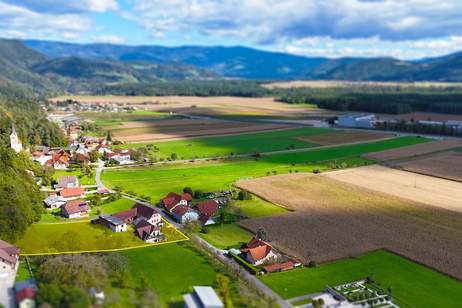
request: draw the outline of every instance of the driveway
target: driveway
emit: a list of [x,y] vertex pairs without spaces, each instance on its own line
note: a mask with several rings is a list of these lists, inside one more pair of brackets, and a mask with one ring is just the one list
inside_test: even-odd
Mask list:
[[13,288],[15,280],[16,272],[14,271],[12,272],[4,273],[0,273],[0,305],[2,305],[6,308],[11,308],[15,307],[14,295]]

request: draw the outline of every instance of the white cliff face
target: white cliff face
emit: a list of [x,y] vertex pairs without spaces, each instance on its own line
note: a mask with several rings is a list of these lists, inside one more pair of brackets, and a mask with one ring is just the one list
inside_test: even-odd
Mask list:
[[12,126],[12,132],[10,136],[10,140],[11,148],[17,153],[18,153],[23,149],[21,140],[19,138],[17,134],[16,130],[14,126]]

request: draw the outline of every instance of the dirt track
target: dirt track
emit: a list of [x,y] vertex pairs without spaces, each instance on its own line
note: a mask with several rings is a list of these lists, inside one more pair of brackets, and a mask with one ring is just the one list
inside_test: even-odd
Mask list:
[[307,174],[292,174],[238,182],[238,186],[274,202],[295,210],[286,214],[241,221],[242,226],[255,231],[260,227],[264,227],[275,247],[306,262],[313,260],[324,262],[358,255],[376,249],[385,248],[410,258],[453,276],[462,279],[462,213],[450,211],[445,209],[406,200],[332,179],[328,176]]

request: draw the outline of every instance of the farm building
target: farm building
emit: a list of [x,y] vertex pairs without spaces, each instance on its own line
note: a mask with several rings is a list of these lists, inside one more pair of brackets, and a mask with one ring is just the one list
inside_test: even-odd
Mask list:
[[204,225],[208,225],[215,224],[215,220],[214,222],[213,217],[214,216],[218,213],[219,207],[217,201],[213,200],[206,200],[204,201],[200,201],[197,206],[196,208],[199,214],[199,219]]
[[266,273],[270,273],[286,271],[292,269],[296,267],[300,267],[301,265],[302,264],[292,259],[287,261],[286,262],[273,264],[272,265],[264,266],[263,268]]
[[212,287],[204,286],[193,286],[193,293],[187,294],[183,296],[185,304],[185,308],[223,308],[224,305]]
[[60,196],[68,200],[78,198],[83,198],[85,194],[85,190],[82,188],[65,188],[59,192]]
[[123,232],[127,231],[127,223],[117,217],[110,215],[100,215],[98,221],[99,219],[99,224],[103,225],[109,228],[114,232]]
[[56,195],[49,195],[44,201],[45,204],[47,208],[51,209],[55,209],[59,208],[65,204],[66,203],[66,199],[64,197]]
[[10,244],[2,240],[0,240],[0,273],[4,272],[8,272],[16,270],[18,265],[19,255],[20,251],[17,247]]
[[189,206],[191,201],[192,201],[192,197],[191,195],[187,193],[183,193],[182,195],[177,194],[173,192],[170,192],[166,197],[161,200],[161,203],[163,207],[169,211],[170,211],[176,206],[182,205],[183,206]]
[[190,208],[191,207],[180,205],[176,205],[170,212],[171,214],[176,221],[183,224],[193,221],[197,221],[199,218],[199,214],[195,211]]
[[267,262],[277,259],[277,256],[273,250],[272,245],[258,238],[254,237],[240,249],[242,257],[250,263],[256,265],[260,265]]
[[137,234],[139,238],[148,243],[152,243],[161,241],[165,238],[161,232],[159,224],[154,225],[148,222],[144,217],[140,217],[140,219],[137,219],[134,225]]
[[80,200],[70,200],[72,201],[68,201],[65,205],[61,207],[62,211],[61,212],[64,217],[69,218],[78,218],[82,217],[87,216],[90,210],[90,209],[86,201]]
[[337,121],[336,123],[337,125],[342,127],[361,128],[374,128],[375,126],[376,119],[374,114],[365,114],[361,115],[343,115],[339,116]]

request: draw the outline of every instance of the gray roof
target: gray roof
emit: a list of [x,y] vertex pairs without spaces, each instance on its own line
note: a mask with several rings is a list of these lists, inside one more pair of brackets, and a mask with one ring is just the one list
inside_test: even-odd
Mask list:
[[120,225],[127,224],[124,221],[114,216],[110,215],[101,215],[99,216],[102,220],[103,219],[114,225]]
[[31,278],[26,280],[20,281],[15,283],[14,288],[16,292],[20,292],[22,290],[26,288],[31,288],[37,291],[38,289],[35,279]]
[[224,307],[223,303],[217,295],[213,288],[208,286],[194,286],[193,289],[194,289],[194,293],[199,300],[203,307],[212,308],[219,308]]

